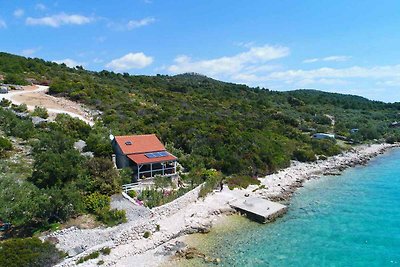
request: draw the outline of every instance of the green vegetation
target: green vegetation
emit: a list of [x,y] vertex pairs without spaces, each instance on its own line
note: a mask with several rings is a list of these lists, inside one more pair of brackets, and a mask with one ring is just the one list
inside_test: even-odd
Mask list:
[[76,263],[79,264],[83,263],[89,260],[98,258],[100,256],[100,252],[99,251],[95,251],[88,255],[79,259]]
[[[39,59],[29,59],[0,52],[0,73],[10,81],[21,84],[27,78],[32,78],[39,82],[50,83],[50,93],[70,98],[99,111],[99,120],[92,129],[83,122],[65,115],[58,115],[55,122],[47,123],[45,127],[35,128],[29,118],[21,119],[7,109],[11,104],[3,100],[0,105],[0,129],[6,136],[25,140],[25,145],[32,146],[33,165],[30,170],[12,177],[4,172],[5,179],[0,180],[1,185],[0,199],[4,205],[0,207],[0,215],[18,227],[33,230],[42,228],[86,212],[92,213],[109,226],[124,221],[123,212],[110,210],[108,196],[119,192],[121,184],[129,182],[130,176],[127,170],[118,172],[113,169],[110,157],[112,151],[108,137],[111,130],[114,135],[155,133],[173,154],[178,156],[186,174],[182,176],[183,187],[166,191],[160,188],[170,185],[159,179],[155,188],[143,191],[138,197],[150,208],[173,200],[197,185],[203,184],[199,195],[204,196],[219,186],[222,180],[230,187],[245,187],[258,181],[252,177],[263,176],[288,166],[291,160],[312,161],[337,154],[352,144],[384,141],[395,142],[400,140],[400,129],[389,128],[390,123],[399,120],[400,103],[387,103],[372,101],[356,96],[327,93],[313,90],[300,90],[288,92],[278,92],[218,81],[197,74],[137,76],[106,71],[94,72],[78,68],[73,69]],[[73,143],[80,139],[87,141],[86,151],[92,151],[95,157],[91,159],[83,156],[73,148]],[[315,140],[310,137],[318,131],[336,134],[344,141],[326,140]],[[11,106],[15,111],[26,111],[26,106]],[[45,111],[37,109],[33,114],[45,117]]]
[[[17,163],[8,160],[0,162],[0,189],[0,200],[2,204],[0,208],[0,218],[13,224],[12,236],[29,236],[38,231],[51,229],[55,224],[64,222],[70,218],[85,213],[91,213],[96,215],[97,219],[110,226],[126,221],[124,211],[110,210],[110,195],[119,192],[122,182],[119,174],[113,167],[111,160],[102,157],[86,158],[73,148],[73,143],[79,139],[87,139],[91,133],[91,128],[79,120],[65,115],[57,116],[55,122],[49,123],[44,127],[35,128],[29,118],[21,119],[10,111],[0,108],[0,131],[19,140],[25,139],[24,147],[29,150],[32,146],[31,152],[26,152],[33,162],[30,166],[26,160],[20,157]],[[11,148],[8,138],[1,137],[0,142],[2,154]]]
[[4,241],[0,243],[0,266],[15,267],[25,266],[26,267],[48,267],[53,266],[59,262],[64,255],[56,249],[54,245],[48,242],[43,242],[37,238],[26,238],[24,239],[11,239]]
[[151,236],[151,232],[147,231],[146,231],[143,236],[145,238],[149,238]]
[[143,202],[145,206],[151,208],[163,205],[172,201],[183,195],[192,189],[194,188],[192,187],[187,187],[183,188],[179,188],[178,190],[167,190],[155,188],[150,188],[142,190],[140,194],[137,198]]
[[4,137],[0,137],[0,158],[2,158],[6,157],[8,153],[7,152],[11,151],[13,148],[12,144],[10,140]]
[[[76,264],[80,264],[85,262],[89,260],[98,258],[100,255],[100,254],[104,255],[108,255],[111,253],[111,249],[108,247],[104,247],[106,248],[103,248],[98,251],[93,252],[84,257],[80,258],[76,263]],[[104,264],[104,261],[100,260],[101,261],[98,261],[97,265],[100,265]]]
[[36,106],[35,107],[33,113],[32,111],[32,116],[35,116],[40,117],[46,119],[50,116],[49,115],[47,109],[42,107]]

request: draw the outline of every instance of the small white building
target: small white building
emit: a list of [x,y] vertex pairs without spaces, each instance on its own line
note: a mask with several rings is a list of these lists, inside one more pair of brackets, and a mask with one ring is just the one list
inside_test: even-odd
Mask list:
[[312,136],[315,139],[335,139],[335,135],[334,134],[322,133],[317,133]]

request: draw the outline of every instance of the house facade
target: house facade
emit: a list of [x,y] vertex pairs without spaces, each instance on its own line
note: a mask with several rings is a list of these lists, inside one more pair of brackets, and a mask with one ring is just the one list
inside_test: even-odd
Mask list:
[[110,136],[115,157],[115,163],[118,169],[126,168],[128,167],[132,169],[135,182],[136,181],[143,178],[153,177],[156,175],[171,176],[176,174],[177,161],[177,157],[168,152],[156,135],[152,134],[146,135],[115,136]]

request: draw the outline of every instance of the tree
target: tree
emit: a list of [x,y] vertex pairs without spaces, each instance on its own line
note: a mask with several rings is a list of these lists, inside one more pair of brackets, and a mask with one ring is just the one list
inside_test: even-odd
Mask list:
[[82,174],[84,170],[84,159],[79,153],[79,152],[73,149],[71,149],[64,152],[60,153],[50,151],[41,153],[35,157],[34,168],[32,175],[28,180],[33,183],[40,188],[47,188],[55,186],[62,187],[67,183],[78,179]]
[[112,162],[110,159],[102,158],[98,158],[97,157],[90,159],[87,163],[87,165],[89,176],[86,180],[86,189],[91,192],[99,192],[106,195],[110,195],[121,192],[122,181],[121,177],[118,172],[114,167]]
[[39,238],[33,237],[35,238],[15,239],[11,239],[0,243],[0,266],[14,267],[18,267],[22,266],[27,267],[50,267],[55,265],[62,259],[63,253],[56,249],[54,245],[49,242],[42,242]]

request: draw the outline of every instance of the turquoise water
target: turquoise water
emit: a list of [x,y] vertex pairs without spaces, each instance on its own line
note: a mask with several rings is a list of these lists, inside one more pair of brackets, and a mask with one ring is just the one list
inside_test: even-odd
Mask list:
[[212,245],[207,247],[207,253],[222,259],[222,266],[396,266],[400,264],[400,150],[395,150],[385,155],[372,160],[368,166],[349,169],[340,176],[329,176],[306,183],[305,187],[298,190],[292,200],[288,213],[282,218],[271,224],[263,225],[249,222],[239,218],[240,222],[233,230],[225,231],[218,229],[211,233],[208,237]]

